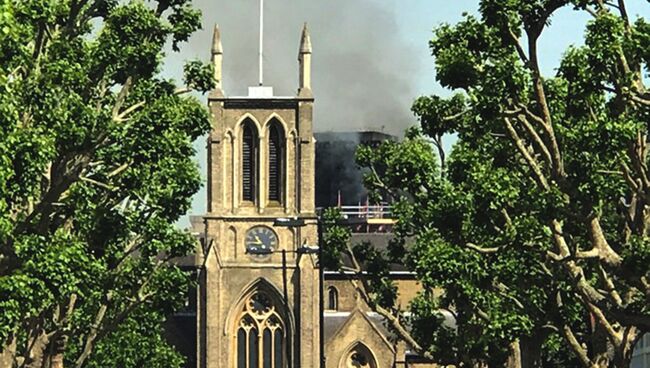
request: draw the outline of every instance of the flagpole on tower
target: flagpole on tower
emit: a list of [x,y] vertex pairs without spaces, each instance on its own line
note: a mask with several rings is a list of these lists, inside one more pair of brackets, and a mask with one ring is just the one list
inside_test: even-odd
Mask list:
[[260,16],[259,39],[259,86],[263,86],[263,38],[264,16],[264,0],[260,0]]

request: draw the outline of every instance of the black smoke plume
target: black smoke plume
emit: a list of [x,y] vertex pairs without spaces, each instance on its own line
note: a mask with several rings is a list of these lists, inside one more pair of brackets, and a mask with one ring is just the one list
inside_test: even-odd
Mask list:
[[[410,105],[417,92],[414,85],[418,78],[413,76],[421,67],[422,60],[418,60],[413,49],[400,33],[395,16],[378,1],[368,0],[265,0],[264,51],[264,84],[273,87],[276,95],[294,95],[298,84],[297,57],[301,30],[304,22],[308,23],[313,44],[312,69],[312,89],[316,99],[315,112],[315,130],[320,131],[378,130],[398,135],[414,121],[410,111]],[[224,51],[224,89],[227,96],[247,95],[247,87],[258,85],[258,70],[259,0],[196,0],[194,5],[203,11],[203,30],[194,35],[183,49],[183,57],[187,59],[196,58],[209,59],[213,24],[219,23]]]

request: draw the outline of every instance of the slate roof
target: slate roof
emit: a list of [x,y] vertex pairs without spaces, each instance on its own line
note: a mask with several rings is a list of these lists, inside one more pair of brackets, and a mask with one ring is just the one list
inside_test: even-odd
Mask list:
[[[325,341],[329,341],[334,335],[345,323],[352,315],[356,311],[336,312],[328,312],[326,311],[324,315],[324,333]],[[382,335],[386,338],[390,339],[396,336],[385,326],[385,318],[375,312],[363,312]]]

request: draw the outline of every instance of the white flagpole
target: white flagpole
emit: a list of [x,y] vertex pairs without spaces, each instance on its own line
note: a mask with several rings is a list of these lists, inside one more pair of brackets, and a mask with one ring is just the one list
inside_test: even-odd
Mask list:
[[259,85],[263,87],[263,37],[264,17],[264,8],[263,10],[264,4],[264,0],[260,0],[260,17],[259,40]]

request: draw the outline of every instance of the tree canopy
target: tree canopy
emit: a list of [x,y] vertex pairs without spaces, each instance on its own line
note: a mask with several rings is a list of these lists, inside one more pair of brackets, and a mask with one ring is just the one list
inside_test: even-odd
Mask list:
[[195,249],[195,239],[187,232],[178,230],[173,223],[190,208],[190,197],[200,187],[200,177],[193,156],[192,142],[210,129],[207,111],[197,99],[186,94],[193,89],[204,91],[212,87],[212,68],[194,60],[186,64],[184,86],[158,76],[166,43],[174,49],[200,27],[200,13],[185,0],[138,1],[96,0],[0,0],[0,367],[108,367],[178,367],[182,360],[161,338],[161,324],[169,314],[181,307],[192,277],[168,261]]
[[[650,94],[645,86],[650,58],[650,26],[643,18],[631,19],[625,1],[481,0],[478,16],[466,15],[458,24],[437,26],[430,46],[434,57],[438,82],[452,92],[450,96],[420,96],[412,105],[421,127],[408,131],[402,143],[386,142],[376,149],[364,148],[358,152],[358,163],[370,169],[365,182],[375,195],[394,201],[397,240],[388,256],[404,262],[415,271],[425,290],[410,306],[410,317],[402,317],[421,353],[458,366],[495,365],[514,359],[524,366],[629,367],[633,346],[642,334],[650,331],[650,201],[650,175],[648,165]],[[553,15],[566,6],[591,16],[584,32],[584,45],[567,48],[555,75],[543,75],[539,65],[540,54],[539,38],[552,24]],[[457,321],[458,329],[450,330],[441,324],[439,309],[451,310]],[[454,133],[458,138],[447,158],[442,150],[441,137]],[[436,298],[434,290],[444,290],[442,297]]]

